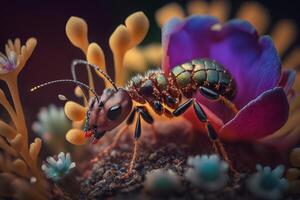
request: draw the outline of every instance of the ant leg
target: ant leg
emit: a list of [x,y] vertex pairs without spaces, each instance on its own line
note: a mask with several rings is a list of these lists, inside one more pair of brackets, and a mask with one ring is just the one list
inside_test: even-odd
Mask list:
[[210,122],[209,122],[205,113],[198,102],[194,99],[190,99],[178,107],[173,113],[174,116],[178,116],[182,114],[192,105],[193,105],[197,118],[202,122],[206,124],[206,127],[209,139],[213,142],[213,146],[216,151],[222,156],[224,160],[228,162],[230,166],[230,169],[236,174],[238,174],[238,172],[234,169],[228,156],[227,153],[224,148],[223,145],[218,138],[218,136],[215,130],[212,126]]
[[220,95],[219,98],[220,101],[227,107],[231,110],[233,110],[231,111],[235,114],[237,114],[239,110],[237,109],[234,103],[233,103],[229,100],[224,97],[225,96]]
[[198,118],[200,121],[205,123],[206,125],[207,132],[210,139],[212,141],[214,150],[229,164],[230,168],[230,169],[235,175],[239,175],[239,171],[238,173],[234,168],[230,159],[223,145],[218,137],[218,135],[217,133],[211,124],[208,120],[206,115],[205,113],[198,102],[196,101],[193,102],[194,109]]
[[122,177],[126,178],[129,177],[131,174],[135,165],[137,157],[138,157],[138,147],[139,143],[138,145],[139,140],[138,139],[140,138],[141,134],[141,123],[140,114],[141,116],[140,112],[138,112],[136,125],[134,135],[134,146],[133,153],[129,168],[128,172]]
[[134,119],[136,111],[136,109],[134,108],[127,119],[126,124],[125,126],[120,129],[116,135],[116,137],[113,141],[112,144],[107,147],[101,152],[100,153],[97,157],[91,160],[92,163],[94,163],[98,161],[100,157],[107,155],[112,149],[116,147],[122,136],[127,130],[128,132],[129,125],[131,125]]
[[227,108],[229,108],[235,115],[238,111],[238,110],[235,105],[234,103],[233,103],[229,100],[223,96],[218,94],[212,90],[206,87],[200,86],[199,89],[200,93],[205,97],[212,100],[217,100],[224,104]]
[[152,117],[148,111],[148,109],[146,107],[142,106],[143,107],[139,107],[137,108],[140,113],[143,120],[149,124],[151,124],[152,131],[153,135],[152,144],[158,143],[157,142],[157,132],[153,124],[154,122],[153,118]]
[[154,124],[151,124],[152,131],[153,133],[152,144],[156,144],[158,140],[158,135],[155,127]]
[[94,163],[98,161],[100,157],[104,156],[110,153],[117,145],[125,132],[128,131],[128,127],[130,126],[126,125],[124,126],[117,132],[116,136],[111,144],[102,150],[96,157],[91,160],[91,163]]

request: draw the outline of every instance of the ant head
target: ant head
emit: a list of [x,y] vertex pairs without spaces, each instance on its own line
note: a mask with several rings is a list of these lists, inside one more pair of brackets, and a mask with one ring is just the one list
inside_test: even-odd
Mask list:
[[92,136],[93,135],[96,140],[100,139],[104,134],[105,132],[113,129],[122,123],[126,119],[130,112],[132,108],[132,100],[127,91],[121,88],[119,88],[116,90],[108,88],[110,89],[105,89],[98,102],[94,97],[90,102],[89,109],[87,115],[88,116],[85,129],[90,133],[88,136]]
[[[129,114],[132,108],[132,100],[130,96],[126,90],[117,87],[110,77],[105,72],[95,65],[91,64],[84,60],[75,59],[72,63],[72,70],[73,80],[68,79],[56,80],[44,83],[35,87],[30,90],[34,91],[45,86],[58,83],[70,83],[77,84],[81,89],[86,88],[96,96],[90,100],[90,104],[87,113],[86,121],[84,129],[87,138],[92,136],[93,143],[95,143],[103,136],[105,132],[110,130],[116,127],[122,123],[126,118]],[[78,65],[86,66],[94,69],[104,76],[104,78],[110,82],[113,88],[105,89],[101,97],[91,88],[85,84],[77,81],[75,71],[76,66],[80,66]],[[88,96],[84,91],[84,95],[87,100]]]

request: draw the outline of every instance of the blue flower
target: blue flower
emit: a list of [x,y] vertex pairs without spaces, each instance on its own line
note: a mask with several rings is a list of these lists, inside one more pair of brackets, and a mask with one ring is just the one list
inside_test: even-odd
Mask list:
[[189,181],[200,188],[210,191],[215,191],[220,189],[225,186],[228,180],[228,174],[227,176],[228,168],[228,164],[225,162],[220,160],[219,156],[215,154],[209,156],[207,155],[191,157],[189,157],[187,162],[190,167],[187,171],[186,170],[185,176]]
[[44,140],[48,142],[48,141],[55,140],[59,138],[63,138],[65,137],[65,133],[71,128],[71,124],[70,122],[65,115],[63,108],[60,108],[56,106],[51,104],[47,108],[43,108],[39,111],[38,116],[38,121],[34,122],[32,128],[35,132],[42,136]]
[[56,182],[58,181],[66,175],[70,173],[71,169],[72,169],[76,166],[75,162],[72,162],[71,157],[69,153],[65,154],[66,153],[62,152],[58,154],[58,158],[57,160],[53,157],[48,157],[47,160],[48,163],[42,165],[42,169],[47,177],[47,178],[51,179]]
[[288,187],[288,183],[286,179],[285,178],[281,178],[284,172],[284,166],[282,165],[277,166],[272,172],[270,167],[262,167],[261,165],[257,165],[256,167],[257,171],[255,174],[251,175],[247,182],[248,189],[256,196],[260,198],[269,199],[280,199],[282,195],[283,190],[287,188]]
[[179,189],[180,185],[180,181],[178,175],[174,172],[171,170],[157,169],[151,171],[146,174],[146,179],[144,183],[145,189],[150,192],[154,193],[158,193],[162,194],[163,193],[165,194],[173,191],[177,191]]

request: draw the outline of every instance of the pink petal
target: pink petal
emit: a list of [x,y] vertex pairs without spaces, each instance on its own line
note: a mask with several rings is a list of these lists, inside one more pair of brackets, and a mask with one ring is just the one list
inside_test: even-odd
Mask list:
[[222,138],[233,141],[240,140],[256,140],[271,134],[273,133],[284,125],[288,119],[289,107],[288,101],[285,93],[282,88],[278,87],[267,91],[260,95],[255,99],[250,102],[242,109],[239,112],[235,117],[223,126],[219,134]]
[[284,70],[283,70],[279,84],[280,87],[284,88],[285,93],[288,94],[292,88],[293,85],[295,81],[296,75],[296,71],[292,69],[286,69]]

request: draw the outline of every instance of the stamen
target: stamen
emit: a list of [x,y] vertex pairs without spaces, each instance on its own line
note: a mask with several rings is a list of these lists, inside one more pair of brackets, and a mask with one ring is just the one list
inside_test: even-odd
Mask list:
[[230,6],[228,2],[226,1],[220,0],[216,0],[211,3],[210,8],[209,15],[213,16],[217,18],[222,22],[226,21],[229,15],[230,11]]
[[299,46],[295,48],[294,48],[291,53],[290,52],[286,59],[284,59],[283,64],[284,67],[291,68],[296,68],[300,66],[300,48]]
[[237,14],[237,18],[240,18],[248,21],[253,25],[255,26],[259,34],[263,34],[265,32],[268,27],[270,20],[270,18],[268,10],[260,4],[255,2],[245,2],[247,3],[243,3]]
[[87,34],[88,30],[87,23],[82,19],[78,17],[72,16],[68,21],[65,28],[66,34],[69,39],[73,45],[79,48],[85,53],[87,52],[88,47],[89,43]]
[[194,1],[190,1],[187,5],[187,10],[189,15],[208,14],[210,10],[210,8],[207,2],[203,1],[192,0]]
[[171,3],[162,7],[156,11],[155,16],[156,21],[159,26],[162,27],[166,22],[175,17],[181,19],[183,19],[185,16],[184,12],[182,8],[179,4],[175,3]]
[[280,20],[282,21],[278,22],[272,32],[271,37],[272,37],[275,44],[275,46],[279,54],[279,55],[283,55],[290,45],[295,41],[297,34],[297,29],[295,23],[294,23],[290,20]]

